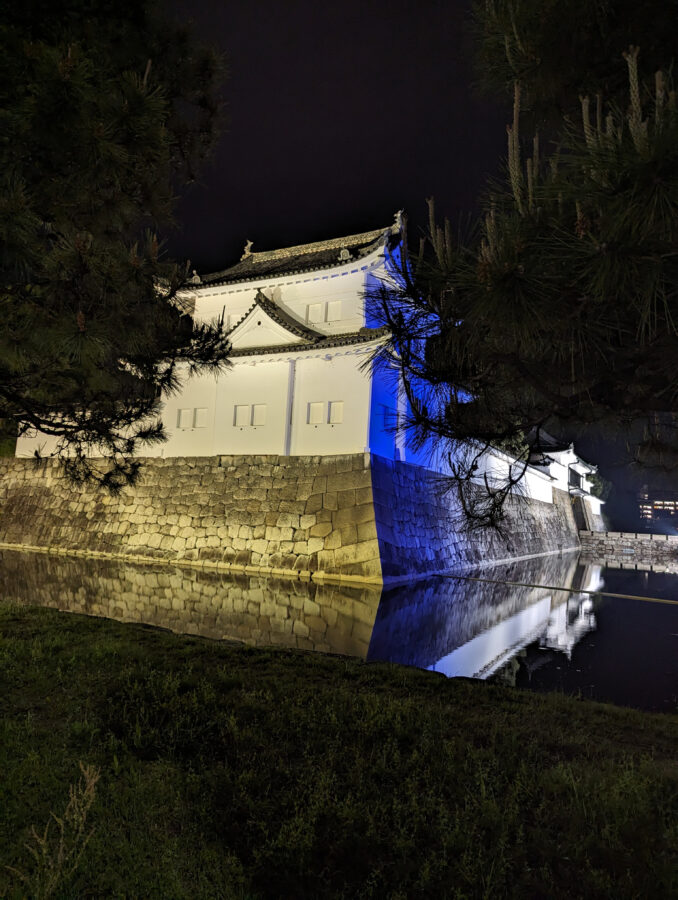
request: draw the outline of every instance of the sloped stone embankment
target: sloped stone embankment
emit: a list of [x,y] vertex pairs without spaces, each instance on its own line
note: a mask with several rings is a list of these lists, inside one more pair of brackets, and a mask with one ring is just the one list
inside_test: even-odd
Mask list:
[[424,469],[366,454],[336,456],[226,456],[145,460],[140,483],[115,498],[92,486],[74,486],[65,479],[56,463],[17,459],[0,460],[0,544],[45,549],[77,555],[103,555],[149,561],[165,560],[258,573],[320,579],[347,579],[372,583],[575,548],[579,542],[568,496],[554,492],[554,504],[518,500],[509,505],[505,534],[465,532],[453,499],[444,493],[438,478]]

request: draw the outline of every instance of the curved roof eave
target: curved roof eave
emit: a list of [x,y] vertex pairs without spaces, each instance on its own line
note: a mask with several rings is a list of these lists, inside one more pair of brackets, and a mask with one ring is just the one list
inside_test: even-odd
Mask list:
[[[392,226],[356,235],[271,251],[252,252],[244,254],[240,261],[232,267],[204,276],[199,283],[192,283],[186,287],[192,291],[221,286],[283,279],[291,276],[361,264],[384,249],[390,236],[400,235],[400,227],[397,223]],[[338,251],[346,250],[350,255],[345,259]]]
[[231,351],[228,358],[235,358],[305,352],[306,351],[319,351],[357,346],[377,345],[391,334],[385,326],[378,328],[363,328],[356,332],[341,333],[329,336],[325,336],[319,340],[309,340],[299,343],[258,347],[250,347]]

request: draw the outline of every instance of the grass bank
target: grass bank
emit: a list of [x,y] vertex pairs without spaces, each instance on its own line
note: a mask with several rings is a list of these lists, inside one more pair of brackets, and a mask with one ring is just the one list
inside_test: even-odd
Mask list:
[[678,803],[677,716],[652,715],[554,695],[544,696],[399,667],[296,652],[257,650],[49,610],[0,605],[0,896],[214,898],[678,897]]

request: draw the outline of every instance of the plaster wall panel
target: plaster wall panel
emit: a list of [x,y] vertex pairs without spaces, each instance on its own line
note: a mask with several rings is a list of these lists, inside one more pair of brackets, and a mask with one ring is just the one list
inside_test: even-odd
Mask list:
[[217,380],[214,375],[205,375],[185,379],[182,389],[178,394],[166,398],[162,412],[162,418],[168,437],[167,443],[145,447],[143,455],[168,457],[187,456],[211,456],[214,452],[214,429]]
[[332,334],[357,330],[364,325],[363,299],[364,281],[364,273],[359,270],[355,272],[344,270],[332,275],[292,283],[282,284],[280,290],[280,303],[296,318],[324,333]]
[[15,454],[16,458],[33,458],[36,453],[42,456],[48,456],[55,451],[57,443],[57,438],[53,436],[37,432],[31,432],[21,436],[17,440]]
[[[367,445],[370,396],[370,379],[358,368],[365,358],[364,354],[353,354],[330,358],[297,359],[292,417],[292,430],[290,451],[292,455],[336,454],[359,453],[364,451]],[[339,409],[341,421],[337,421]],[[334,406],[341,403],[342,407]]]
[[230,328],[247,313],[253,304],[257,291],[255,287],[248,285],[244,287],[235,288],[227,286],[220,286],[210,289],[196,291],[195,320],[202,322],[211,322],[223,314],[230,317]]
[[[504,454],[497,451],[490,454],[480,461],[477,482],[481,485],[486,476],[490,484],[501,485],[508,477],[511,472],[516,477],[522,470],[522,463],[516,463]],[[560,487],[552,482],[550,478],[533,469],[528,469],[523,479],[516,486],[515,492],[517,496],[521,496],[547,503],[553,503],[553,486]],[[567,490],[566,482],[563,489]]]
[[289,375],[289,364],[285,359],[255,364],[236,362],[231,370],[220,377],[217,388],[217,412],[215,420],[214,454],[283,454],[285,449],[288,403]]

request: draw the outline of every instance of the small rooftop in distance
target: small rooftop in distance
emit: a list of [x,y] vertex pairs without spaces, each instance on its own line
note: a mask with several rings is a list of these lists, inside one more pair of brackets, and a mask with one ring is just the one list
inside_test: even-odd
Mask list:
[[[279,275],[292,274],[337,266],[359,260],[390,240],[399,239],[401,231],[401,214],[397,213],[393,225],[363,233],[268,251],[252,251],[252,241],[247,241],[243,255],[238,263],[224,270],[202,276],[199,284],[210,285],[242,282]],[[192,286],[199,286],[196,278]]]

